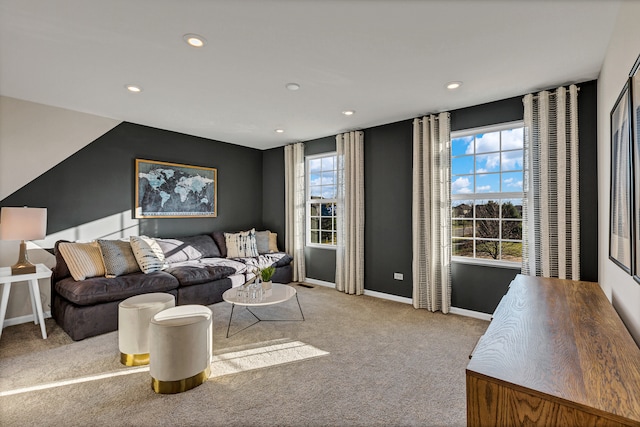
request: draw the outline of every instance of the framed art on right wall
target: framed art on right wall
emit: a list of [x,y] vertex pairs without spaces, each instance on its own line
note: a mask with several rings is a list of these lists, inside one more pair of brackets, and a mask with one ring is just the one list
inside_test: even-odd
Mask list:
[[609,258],[629,274],[633,274],[632,269],[633,263],[632,246],[633,230],[633,199],[632,158],[630,112],[630,80],[628,80],[618,98],[610,114],[611,136],[611,177],[610,200],[610,217]]
[[633,160],[634,168],[633,172],[634,178],[634,227],[635,232],[634,241],[634,252],[635,256],[633,277],[636,281],[640,283],[640,251],[640,154],[640,55],[639,55],[630,73],[630,110],[631,134],[631,140],[633,152]]

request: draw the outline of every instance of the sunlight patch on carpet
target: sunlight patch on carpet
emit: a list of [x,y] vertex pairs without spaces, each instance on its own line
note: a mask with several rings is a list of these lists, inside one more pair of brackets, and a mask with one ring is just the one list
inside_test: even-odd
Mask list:
[[131,368],[100,374],[87,376],[48,383],[0,392],[0,397],[48,389],[58,387],[93,381],[105,379],[114,377],[139,373],[149,371],[149,367],[146,366]]
[[288,342],[275,344],[249,349],[230,352],[213,356],[211,366],[211,374],[209,378],[213,378],[245,371],[259,369],[282,364],[294,362],[316,357],[328,355],[329,353],[312,346],[299,341]]
[[[268,345],[261,345],[251,348],[244,348],[213,356],[211,360],[211,373],[209,378],[217,377],[294,362],[326,355],[330,353],[299,341],[277,340]],[[10,390],[0,392],[0,397],[15,395],[82,383],[107,379],[120,376],[149,372],[149,365],[137,367],[125,368],[115,371],[63,380]]]

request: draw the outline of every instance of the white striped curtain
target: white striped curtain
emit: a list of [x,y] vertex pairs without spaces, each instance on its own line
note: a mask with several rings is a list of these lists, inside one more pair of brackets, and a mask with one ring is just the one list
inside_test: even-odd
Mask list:
[[360,295],[364,293],[364,224],[365,220],[364,207],[364,134],[360,131],[355,131],[342,134],[336,136],[337,159],[338,163],[337,192],[337,233],[336,268],[336,289],[349,294]]
[[524,97],[525,136],[523,222],[523,251],[522,274],[576,280],[580,279],[579,202],[578,133],[578,107],[577,102],[578,90],[575,85],[571,85],[568,91],[563,86],[552,92],[544,91],[535,95],[529,94]]
[[449,313],[451,301],[451,214],[450,191],[451,182],[450,159],[450,120],[449,113],[440,113],[437,117],[433,115],[413,120],[413,181],[412,214],[413,251],[412,264],[413,292],[413,307]]
[[292,269],[293,267],[293,281],[303,281],[306,275],[305,268],[304,246],[305,238],[305,182],[304,159],[304,143],[297,143],[285,146],[284,150],[285,158],[285,251],[293,256]]

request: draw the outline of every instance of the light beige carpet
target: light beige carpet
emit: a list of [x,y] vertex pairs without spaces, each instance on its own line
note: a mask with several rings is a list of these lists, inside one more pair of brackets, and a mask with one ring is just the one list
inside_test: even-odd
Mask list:
[[[157,395],[151,390],[148,369],[144,367],[127,368],[120,364],[116,332],[74,342],[49,318],[46,322],[49,339],[42,340],[38,327],[30,323],[5,328],[0,339],[0,425],[7,426],[301,426],[461,426],[466,424],[465,403],[465,369],[470,351],[489,323],[480,320],[413,309],[410,305],[364,296],[349,296],[328,288],[295,286],[307,321],[261,322],[247,328],[255,319],[241,307],[235,308],[230,338],[224,338],[231,306],[223,302],[210,306],[214,313],[214,354],[211,377],[206,383],[190,391],[174,395]],[[260,317],[276,319],[300,319],[298,307],[294,299],[280,305],[254,310]]]

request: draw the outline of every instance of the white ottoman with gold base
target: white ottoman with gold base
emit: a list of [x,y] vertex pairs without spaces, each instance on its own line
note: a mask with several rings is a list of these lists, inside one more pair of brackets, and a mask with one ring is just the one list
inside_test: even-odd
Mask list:
[[145,365],[149,364],[149,327],[152,317],[156,314],[161,311],[175,306],[175,296],[165,293],[149,293],[131,297],[123,301],[119,305],[118,318],[118,332],[119,348],[121,355],[121,363],[128,366],[132,366]]
[[167,309],[158,313],[152,318],[150,325],[150,374],[152,378],[152,387],[156,393],[177,393],[192,389],[205,382],[209,378],[212,349],[212,313],[209,308],[199,305],[185,305]]

